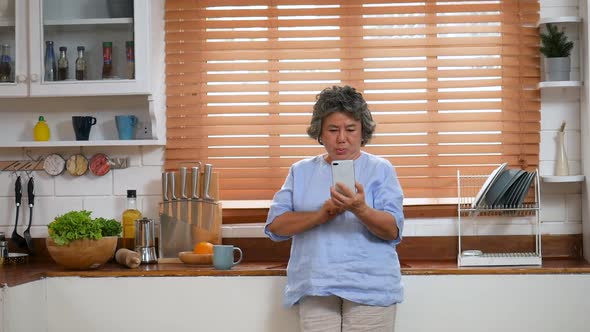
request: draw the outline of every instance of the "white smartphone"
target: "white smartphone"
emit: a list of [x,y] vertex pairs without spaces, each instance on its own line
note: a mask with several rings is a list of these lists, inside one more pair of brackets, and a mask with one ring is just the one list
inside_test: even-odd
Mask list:
[[338,181],[348,187],[352,192],[356,192],[355,183],[354,163],[353,160],[337,160],[331,162],[332,171],[333,185],[334,187]]

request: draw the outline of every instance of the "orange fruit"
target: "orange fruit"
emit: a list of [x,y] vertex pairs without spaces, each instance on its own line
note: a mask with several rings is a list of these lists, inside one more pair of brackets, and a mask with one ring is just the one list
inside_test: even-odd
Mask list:
[[198,243],[197,243],[194,248],[193,253],[198,254],[213,254],[213,244],[209,242],[203,241]]

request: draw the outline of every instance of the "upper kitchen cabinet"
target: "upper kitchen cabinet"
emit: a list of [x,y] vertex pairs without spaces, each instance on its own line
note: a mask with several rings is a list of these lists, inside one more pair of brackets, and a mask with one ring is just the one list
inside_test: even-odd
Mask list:
[[[130,95],[149,94],[149,0],[8,0],[8,10],[3,13],[0,7],[0,44],[8,45],[12,72],[7,82],[0,82],[0,96],[13,97]],[[85,63],[85,73],[81,61],[76,62],[82,52]],[[52,53],[47,49],[52,49],[53,57],[48,54]]]

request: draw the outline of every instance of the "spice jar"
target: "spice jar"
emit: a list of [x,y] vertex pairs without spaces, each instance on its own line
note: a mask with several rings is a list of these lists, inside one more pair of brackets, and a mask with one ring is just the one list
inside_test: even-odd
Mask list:
[[112,42],[103,42],[103,64],[102,77],[103,79],[107,79],[112,78],[113,75],[112,70],[113,72],[112,53]]
[[134,41],[127,41],[126,44],[126,48],[127,70],[127,79],[135,79],[135,66],[134,45]]

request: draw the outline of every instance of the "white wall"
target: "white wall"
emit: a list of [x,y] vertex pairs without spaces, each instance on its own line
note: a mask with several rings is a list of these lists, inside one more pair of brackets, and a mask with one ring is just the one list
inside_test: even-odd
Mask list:
[[[50,278],[6,289],[5,332],[54,332],[151,331],[280,332],[298,332],[297,312],[295,308],[285,309],[282,305],[282,292],[286,277],[192,277]],[[590,305],[590,275],[464,275],[402,276],[405,287],[405,301],[399,305],[395,332],[469,332],[473,331],[536,332],[586,332],[590,326],[590,315],[586,312]]]
[[[581,100],[581,124],[582,128],[581,135],[581,142],[590,142],[590,115],[588,114],[590,102],[590,87],[587,80],[590,76],[590,66],[587,61],[582,71],[585,83],[582,89]],[[584,257],[590,262],[590,181],[586,180],[583,186],[582,212],[583,218],[583,233]],[[582,144],[582,158],[583,174],[590,175],[590,144]],[[583,34],[586,47],[583,50],[583,59],[590,59],[590,55],[588,51],[588,45],[590,45],[590,30],[587,23],[583,28]],[[581,8],[580,12],[584,22],[588,22],[590,15],[590,9],[586,0],[581,0]]]
[[[160,181],[165,149],[159,147],[110,147],[104,148],[31,149],[32,156],[40,156],[54,151],[65,156],[81,152],[88,156],[100,151],[114,157],[129,156],[131,160],[131,167],[124,170],[115,170],[100,178],[89,174],[76,178],[66,174],[51,178],[43,172],[36,172],[37,195],[32,234],[36,237],[43,237],[47,235],[46,225],[57,215],[73,209],[86,209],[94,211],[94,215],[118,219],[125,206],[125,193],[127,189],[136,189],[139,197],[138,202],[139,208],[148,217],[156,219],[161,190]],[[582,167],[581,156],[581,125],[588,126],[588,121],[580,122],[580,99],[578,90],[542,91],[541,150],[540,174],[552,174],[555,160],[555,135],[557,126],[564,120],[568,122],[566,135],[568,156],[572,173],[579,173]],[[543,223],[543,233],[556,234],[582,234],[582,190],[580,184],[567,185],[543,185],[541,219]],[[163,0],[153,0],[152,5],[152,78],[153,96],[157,117],[161,125],[165,127],[165,86]],[[414,219],[407,221],[403,236],[444,236],[457,234],[456,218]],[[13,192],[14,180],[7,172],[0,172],[0,231],[11,232],[15,217]],[[506,219],[475,225],[469,229],[470,234],[484,235],[491,234],[530,234],[531,226]],[[541,16],[570,15],[579,15],[578,0],[541,0]],[[228,228],[223,231],[223,236],[263,236],[260,227],[252,227],[241,233],[243,227]],[[0,149],[0,160],[14,160],[26,157],[24,149]],[[574,53],[572,76],[576,77],[580,75],[579,57]],[[20,233],[24,230],[24,221],[28,216],[28,211],[21,212]],[[570,31],[574,38],[578,38],[577,31]],[[80,103],[80,110],[91,106]]]
[[[566,120],[566,147],[571,175],[582,174],[589,174],[582,172],[581,132],[584,125],[580,120],[580,110],[582,109],[580,99],[580,89],[541,89],[541,127],[540,160],[539,171],[541,175],[554,175],[556,155],[556,137],[558,129],[562,122]],[[558,233],[554,230],[569,230],[565,232],[582,233],[582,183],[560,184],[542,183],[542,192],[541,199],[542,205],[541,218],[544,233]],[[577,24],[568,24],[560,27],[565,28],[569,38],[574,41],[574,48],[571,55],[572,67],[570,76],[572,80],[583,79],[583,70],[588,64],[587,57],[583,56],[585,40],[579,35],[584,29]],[[541,0],[541,17],[575,16],[582,15],[579,5],[579,0]]]

